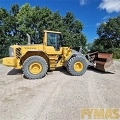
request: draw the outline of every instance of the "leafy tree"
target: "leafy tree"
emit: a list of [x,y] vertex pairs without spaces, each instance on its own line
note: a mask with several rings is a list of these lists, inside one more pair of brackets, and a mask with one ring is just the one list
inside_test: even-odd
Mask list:
[[120,48],[120,16],[119,16],[115,18],[111,18],[105,23],[103,23],[98,27],[97,32],[98,36],[99,34],[99,38],[95,40],[93,45],[92,50],[98,50],[102,52],[111,52],[113,53],[115,49],[116,48]]
[[5,25],[5,20],[8,16],[9,18],[9,14],[4,8],[0,8],[0,49],[1,53],[0,51],[0,57],[3,57],[7,55],[8,53],[8,49],[5,48],[8,48],[9,44],[10,46],[8,39],[9,34],[8,36],[8,32],[7,28],[3,25]]
[[14,4],[13,6],[12,4],[10,11],[6,11],[4,8],[0,8],[0,51],[0,57],[3,57],[8,55],[8,49],[11,44],[26,44],[27,42],[27,40],[26,33],[30,34],[33,43],[41,43],[42,41],[42,31],[45,30],[59,31],[63,33],[64,39],[66,42],[66,46],[70,46],[74,47],[79,46],[83,46],[84,49],[86,46],[86,38],[83,34],[82,31],[83,27],[82,23],[78,20],[76,20],[74,14],[70,12],[67,12],[65,16],[61,16],[59,12],[60,11],[53,12],[49,9],[45,7],[41,8],[38,6],[32,7],[28,4],[25,4],[20,8],[18,4]]
[[120,58],[120,53],[119,55],[120,49],[120,15],[115,18],[110,18],[107,22],[103,23],[98,27],[97,32],[97,33],[99,37],[98,39],[95,39],[91,49],[93,51],[97,51],[95,50],[102,52],[104,52],[113,53],[113,57],[118,58]]
[[10,12],[15,16],[19,13],[19,9],[20,9],[18,4],[15,4],[11,6],[11,8]]
[[86,41],[87,41],[85,36],[83,35],[81,31],[82,31],[83,27],[82,23],[78,20],[75,20],[74,14],[70,12],[67,12],[65,16],[64,18],[63,16],[63,25],[65,26],[63,30],[65,29],[64,33],[63,31],[64,37],[65,39],[67,44],[66,45],[75,47],[78,46],[83,46],[84,49],[86,45]]

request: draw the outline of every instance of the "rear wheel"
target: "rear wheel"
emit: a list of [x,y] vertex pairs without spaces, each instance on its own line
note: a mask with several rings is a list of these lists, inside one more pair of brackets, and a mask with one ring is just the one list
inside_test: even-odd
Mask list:
[[48,68],[48,65],[46,61],[43,57],[37,56],[32,56],[28,58],[24,61],[23,68],[23,72],[26,77],[30,79],[39,79],[45,76],[47,72]]
[[68,61],[67,68],[67,70],[70,74],[74,76],[78,76],[82,75],[86,72],[87,68],[87,64],[85,59],[77,56],[72,58]]

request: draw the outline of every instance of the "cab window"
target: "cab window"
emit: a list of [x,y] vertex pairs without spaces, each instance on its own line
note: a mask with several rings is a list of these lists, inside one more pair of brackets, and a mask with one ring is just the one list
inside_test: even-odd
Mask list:
[[59,49],[60,45],[60,34],[54,33],[48,33],[47,36],[47,44],[48,46],[52,46],[56,49]]

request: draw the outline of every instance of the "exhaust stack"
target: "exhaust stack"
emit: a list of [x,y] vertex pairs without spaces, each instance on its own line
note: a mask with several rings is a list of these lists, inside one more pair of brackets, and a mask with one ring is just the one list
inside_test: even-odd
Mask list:
[[26,34],[28,38],[28,45],[32,44],[31,43],[31,39],[29,34],[28,33]]

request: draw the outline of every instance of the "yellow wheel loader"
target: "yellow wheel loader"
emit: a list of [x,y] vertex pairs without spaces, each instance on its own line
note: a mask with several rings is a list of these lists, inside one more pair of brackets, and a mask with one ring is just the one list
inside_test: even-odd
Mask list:
[[4,65],[13,67],[16,69],[22,69],[25,76],[30,79],[39,79],[45,76],[46,75],[48,70],[54,70],[59,67],[65,66],[67,70],[70,74],[74,76],[78,76],[83,75],[86,71],[88,66],[92,66],[103,71],[109,70],[109,68],[113,68],[110,66],[113,66],[112,57],[111,55],[107,55],[107,57],[104,53],[104,58],[99,58],[99,54],[98,53],[86,54],[88,55],[83,54],[81,50],[77,51],[70,48],[72,47],[63,47],[63,43],[64,41],[61,32],[50,31],[44,30],[43,33],[43,43],[41,44],[31,44],[30,35],[27,34],[28,38],[28,44],[26,45],[14,45],[10,46],[9,51],[9,55],[10,57],[3,58],[3,63]]

